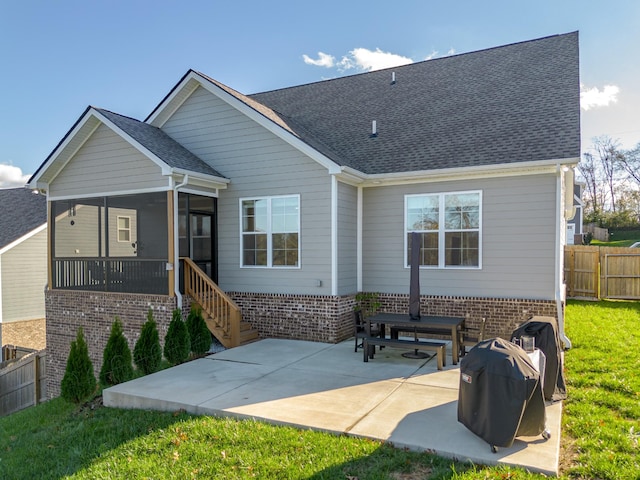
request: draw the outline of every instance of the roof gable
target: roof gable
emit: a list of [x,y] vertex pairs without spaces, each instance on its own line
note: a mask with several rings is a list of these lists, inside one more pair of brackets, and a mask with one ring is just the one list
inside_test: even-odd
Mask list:
[[224,178],[221,174],[177,142],[160,129],[149,124],[102,109],[95,109],[107,118],[128,135],[154,155],[170,168]]
[[35,229],[46,224],[47,218],[46,197],[35,193],[28,189],[24,188],[14,188],[10,189],[0,189],[0,251],[8,245],[26,235]]
[[140,121],[102,109],[88,107],[82,115],[28,182],[30,186],[39,188],[51,182],[62,170],[100,125],[104,124],[127,142],[160,167],[164,175],[169,175],[173,172],[182,174],[187,173],[201,175],[206,178],[215,179],[222,183],[227,183],[226,179],[218,172],[170,137],[158,128]]
[[304,129],[272,109],[201,73],[190,69],[188,72],[147,118],[145,122],[161,128],[195,90],[199,86],[210,92],[265,128],[333,172],[338,173],[340,169],[333,159],[330,150],[326,148],[321,148],[321,142],[309,137],[303,140],[298,133]]

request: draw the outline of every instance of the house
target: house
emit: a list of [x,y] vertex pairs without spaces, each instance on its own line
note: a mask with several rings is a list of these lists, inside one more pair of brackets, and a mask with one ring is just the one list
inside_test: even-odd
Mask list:
[[47,282],[47,202],[46,196],[35,194],[27,188],[0,189],[0,346],[10,345],[39,350],[45,348],[45,289]]
[[200,72],[189,70],[143,122],[100,108],[88,107],[32,177],[29,186],[46,194],[49,204],[50,248],[47,314],[49,393],[58,392],[70,342],[79,326],[85,331],[95,368],[99,368],[110,325],[117,314],[125,324],[125,333],[133,346],[150,307],[164,333],[174,308],[188,308],[192,301],[204,307],[210,329],[227,347],[241,344],[254,329],[260,336],[336,342],[352,336],[352,312],[357,292],[378,292],[383,311],[406,312],[409,287],[409,232],[420,231],[422,307],[424,314],[466,315],[473,326],[486,316],[488,334],[508,336],[525,314],[554,315],[563,327],[563,246],[566,242],[566,190],[580,155],[578,33],[574,32],[387,69],[250,95],[242,94]]

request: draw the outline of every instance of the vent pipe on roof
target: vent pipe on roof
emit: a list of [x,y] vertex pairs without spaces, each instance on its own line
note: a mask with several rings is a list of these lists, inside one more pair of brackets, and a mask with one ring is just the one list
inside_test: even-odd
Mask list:
[[376,120],[373,120],[372,123],[372,130],[371,137],[377,137],[377,124]]
[[392,78],[391,83],[392,85],[396,83],[396,72],[392,72]]

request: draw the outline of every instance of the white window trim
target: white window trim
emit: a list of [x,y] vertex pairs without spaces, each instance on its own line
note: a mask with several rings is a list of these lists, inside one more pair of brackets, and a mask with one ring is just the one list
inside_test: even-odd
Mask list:
[[[302,249],[301,242],[301,219],[300,215],[301,207],[300,194],[294,194],[290,195],[263,196],[245,197],[239,198],[239,246],[240,252],[239,263],[239,267],[243,269],[266,269],[289,270],[301,269],[302,262],[301,253]],[[298,265],[294,266],[282,265],[273,265],[272,238],[271,224],[272,216],[271,204],[273,199],[280,199],[283,198],[296,198],[298,203]],[[267,200],[267,218],[268,226],[266,234],[267,236],[267,265],[243,265],[243,243],[244,239],[243,224],[243,202],[252,200]]]
[[[118,243],[127,243],[131,242],[131,217],[123,215],[116,215],[116,239]],[[120,228],[120,218],[128,219],[128,228]],[[120,231],[128,231],[128,240],[120,240]]]
[[403,243],[404,247],[403,252],[403,264],[406,269],[410,268],[407,261],[408,244],[407,207],[407,200],[410,198],[430,196],[438,196],[439,200],[439,226],[444,226],[444,217],[445,213],[444,206],[444,199],[446,195],[479,194],[479,210],[478,245],[478,266],[464,265],[445,265],[445,249],[441,247],[445,246],[445,233],[448,231],[441,227],[438,228],[438,265],[420,265],[419,269],[459,270],[478,270],[482,269],[482,247],[483,243],[482,238],[483,224],[482,211],[483,199],[482,190],[469,190],[467,191],[427,192],[419,194],[406,194],[404,198]]

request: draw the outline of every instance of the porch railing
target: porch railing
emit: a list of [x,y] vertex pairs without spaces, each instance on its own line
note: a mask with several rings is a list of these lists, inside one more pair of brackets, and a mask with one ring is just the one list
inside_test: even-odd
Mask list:
[[226,293],[221,290],[190,258],[182,258],[184,273],[184,286],[185,294],[189,295],[194,301],[202,307],[203,315],[210,330],[223,345],[228,348],[239,346],[241,342],[241,310]]
[[168,275],[166,267],[167,259],[144,259],[128,257],[93,258],[73,258],[54,258],[52,265],[52,288],[59,289],[99,291],[126,293],[158,294],[165,295],[169,294]]

